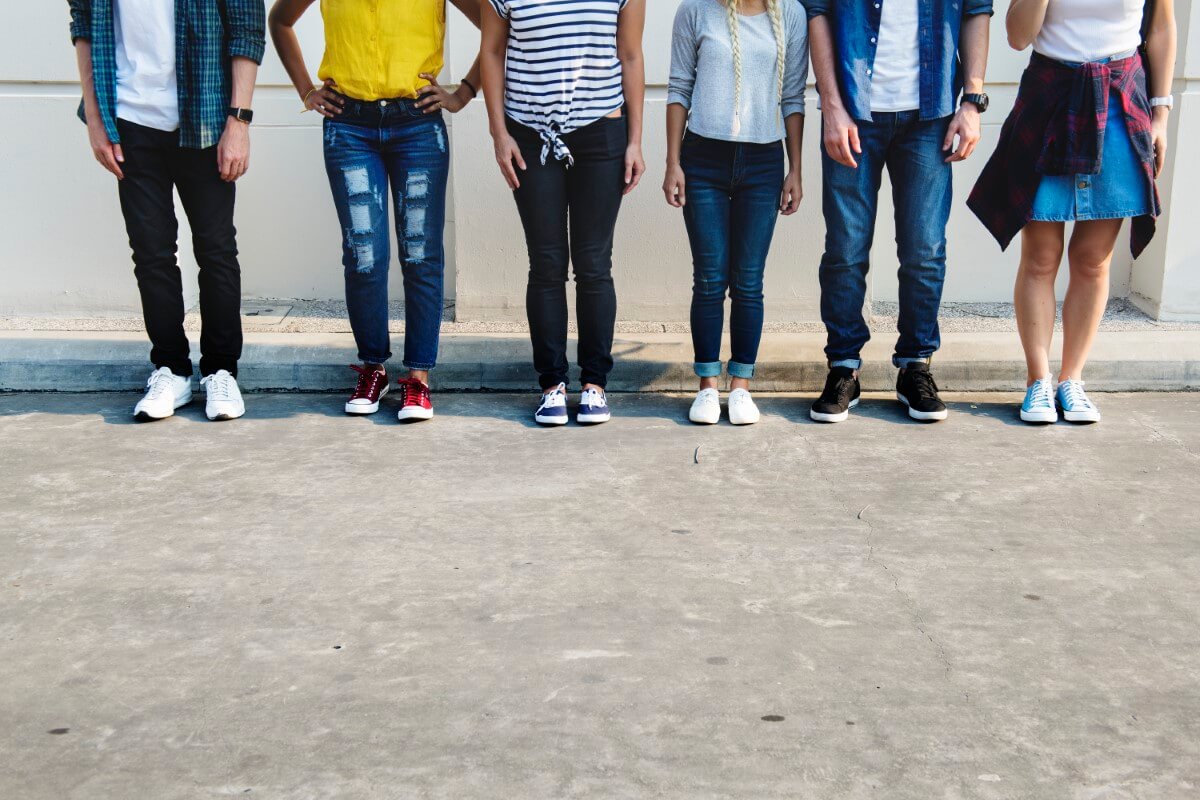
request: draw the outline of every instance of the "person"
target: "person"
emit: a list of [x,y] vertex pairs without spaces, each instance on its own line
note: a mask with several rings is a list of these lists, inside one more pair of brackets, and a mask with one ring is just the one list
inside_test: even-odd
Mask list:
[[140,420],[164,419],[192,400],[192,363],[184,323],[185,312],[181,274],[176,257],[178,230],[173,191],[177,190],[191,228],[194,253],[199,269],[201,384],[206,391],[206,416],[211,420],[235,419],[246,412],[237,382],[238,364],[242,349],[240,272],[234,224],[235,182],[248,171],[252,96],[265,45],[263,0],[201,0],[179,5],[148,0],[69,0],[70,26],[83,91],[79,114],[86,124],[90,146],[97,161],[117,178],[118,194],[131,249],[154,369],[133,414]]
[[499,167],[515,198],[525,235],[530,262],[526,301],[534,363],[542,391],[534,421],[551,426],[567,423],[566,393],[568,384],[566,283],[569,263],[574,266],[582,391],[576,420],[584,424],[604,423],[612,416],[604,390],[613,365],[612,350],[617,304],[611,271],[614,233],[622,197],[635,189],[646,169],[641,149],[645,77],[641,40],[645,22],[646,0],[487,0],[483,16],[481,57],[491,134]]
[[[428,373],[436,367],[444,302],[444,231],[449,160],[449,140],[442,112],[458,112],[476,96],[480,83],[478,62],[452,92],[436,80],[443,67],[447,0],[381,0],[371,3],[321,1],[326,46],[316,85],[312,80],[293,26],[315,0],[276,0],[269,15],[270,31],[278,53],[304,105],[323,116],[324,161],[340,223],[347,309],[361,364],[350,367],[357,373],[356,386],[344,407],[346,414],[365,415],[377,412],[389,386],[386,364],[390,358],[388,279],[391,258],[388,201],[394,205],[396,235],[404,282],[405,309],[404,366],[408,373],[397,381],[402,394],[399,421],[427,420],[433,416]],[[474,25],[479,25],[479,0],[450,0]]]
[[825,388],[809,410],[813,421],[843,422],[860,397],[861,351],[871,336],[863,311],[882,171],[886,166],[892,183],[899,268],[899,334],[892,362],[899,371],[895,392],[912,419],[941,420],[948,416],[928,363],[941,344],[938,319],[946,268],[946,229],[952,201],[952,165],[970,157],[980,137],[980,116],[990,102],[983,91],[992,0],[802,0],[808,11],[810,40],[823,120],[823,206],[827,232],[820,268],[821,312],[828,336],[825,350],[830,366]]
[[[1028,423],[1056,423],[1060,408],[1065,419],[1077,423],[1099,423],[1101,412],[1084,391],[1083,372],[1107,303],[1110,265],[1123,219],[1133,217],[1131,247],[1136,258],[1150,241],[1161,208],[1155,180],[1165,161],[1177,36],[1172,0],[1144,3],[1139,0],[1014,0],[1007,15],[1008,43],[1018,51],[1034,45],[1030,63],[1022,78],[1016,103],[1002,130],[1000,141],[967,202],[1004,248],[1021,232],[1021,256],[1014,293],[1018,328],[1027,363],[1027,391],[1018,416]],[[1063,355],[1056,388],[1050,372],[1050,349],[1056,318],[1055,280],[1066,248],[1071,278],[1062,308]],[[1144,19],[1153,98],[1149,96],[1140,46]],[[1065,223],[1074,222],[1069,244],[1065,246]]]
[[[801,155],[808,67],[807,22],[801,6],[789,0],[683,0],[675,16],[667,109],[667,168],[663,188],[668,204],[682,209],[693,255],[694,275],[690,318],[699,389],[688,416],[696,424],[717,424],[721,413],[718,379],[726,292],[731,299],[728,419],[735,425],[755,424],[760,416],[750,392],[764,320],[763,276],[778,213],[793,215],[802,199]],[[784,140],[791,169],[784,175]]]

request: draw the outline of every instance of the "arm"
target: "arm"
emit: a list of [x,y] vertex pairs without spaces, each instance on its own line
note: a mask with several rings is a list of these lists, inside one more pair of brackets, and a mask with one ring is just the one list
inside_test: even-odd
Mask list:
[[[989,47],[990,3],[987,10],[972,14],[964,20],[960,36],[959,50],[964,78],[964,92],[969,93],[983,93]],[[970,157],[976,149],[981,136],[980,111],[973,103],[963,103],[959,107],[948,129],[943,145],[943,151],[953,151],[944,159],[948,163],[960,162]],[[958,137],[958,147],[954,149],[954,138]]]
[[[429,85],[421,87],[418,91],[419,99],[418,106],[424,109],[426,113],[432,113],[444,108],[452,113],[456,113],[466,106],[477,94],[481,86],[480,69],[480,61],[477,56],[465,78],[453,92],[441,86],[434,75],[427,73],[421,73],[420,77],[428,81]],[[476,28],[481,28],[481,12],[480,5],[487,0],[450,0]]]
[[320,86],[313,83],[293,26],[315,0],[275,0],[269,15],[269,29],[276,51],[306,110],[315,110],[324,117],[334,118],[341,113],[343,101],[335,91],[335,85],[331,80]]
[[827,16],[823,14],[809,17],[808,40],[811,48],[813,68],[821,100],[824,147],[833,160],[851,168],[858,168],[853,154],[862,152],[857,126],[845,108],[837,82],[834,45],[831,27]]
[[1019,51],[1029,47],[1036,38],[1044,22],[1049,0],[1012,0],[1006,18],[1006,25],[1008,41],[1012,48]]
[[507,130],[504,106],[505,86],[505,65],[509,27],[508,21],[497,12],[492,0],[487,0],[482,11],[482,38],[479,58],[490,131],[493,139],[496,160],[505,179],[511,189],[517,189],[520,185],[517,169],[526,170],[526,165],[518,145]]
[[698,58],[698,48],[692,18],[682,5],[677,11],[673,26],[671,65],[668,84],[666,119],[667,143],[666,172],[662,188],[668,204],[676,208],[681,208],[686,204],[685,191],[686,180],[680,163],[682,143],[695,84]]
[[[95,88],[91,49],[91,41],[81,36],[75,39],[75,47],[82,92],[89,143],[95,158],[104,168],[121,180],[124,176],[120,165],[124,160],[121,145],[110,142],[101,117]],[[74,3],[72,9],[74,13]]]
[[[1177,51],[1177,28],[1172,0],[1157,0],[1147,37],[1147,54],[1150,64],[1149,73],[1152,84],[1150,94],[1155,97],[1165,97],[1171,94]],[[1167,125],[1170,109],[1164,105],[1153,108],[1153,125],[1152,129],[1157,173],[1161,171],[1165,161],[1168,146]]]
[[642,150],[642,142],[645,90],[645,69],[642,44],[645,22],[645,0],[629,0],[619,17],[617,35],[617,49],[623,72],[623,89],[626,105],[628,140],[625,162],[625,195],[633,191],[646,171]]
[[[219,172],[224,181],[233,182],[245,174],[249,165],[249,124],[229,116],[217,150]],[[247,57],[237,56],[232,59],[231,106],[237,108],[251,108],[258,63]]]
[[788,30],[788,43],[783,92],[781,106],[784,119],[789,167],[780,199],[780,208],[783,215],[788,216],[799,210],[803,195],[802,166],[802,150],[805,115],[805,97],[809,59],[809,52],[805,19],[799,14]]

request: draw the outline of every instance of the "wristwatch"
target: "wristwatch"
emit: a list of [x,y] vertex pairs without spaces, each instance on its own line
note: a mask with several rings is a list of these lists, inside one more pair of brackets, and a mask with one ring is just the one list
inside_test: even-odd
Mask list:
[[229,107],[228,111],[228,115],[241,122],[249,124],[253,121],[253,110],[246,108]]
[[1152,108],[1161,107],[1165,107],[1172,110],[1174,104],[1173,97],[1174,96],[1168,95],[1166,96],[1150,98],[1150,104]]
[[970,93],[962,95],[962,102],[969,102],[975,105],[980,113],[984,113],[988,110],[990,102],[989,96],[985,93]]

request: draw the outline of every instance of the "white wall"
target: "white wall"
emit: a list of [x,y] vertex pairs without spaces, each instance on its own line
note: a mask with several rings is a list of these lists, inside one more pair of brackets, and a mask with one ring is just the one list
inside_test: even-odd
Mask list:
[[[0,116],[11,123],[0,128],[0,216],[10,234],[1,264],[0,314],[126,313],[139,307],[113,180],[92,161],[83,126],[72,117],[79,95],[65,2],[10,3],[8,23],[0,33]],[[300,105],[270,47],[256,97],[251,171],[239,185],[237,220],[246,296],[340,299],[342,292],[339,233],[323,167],[318,117],[299,113]],[[448,286],[460,319],[521,319],[527,261],[514,203],[494,164],[483,103],[477,101],[450,121],[454,160],[447,240],[450,261]],[[615,268],[623,320],[685,320],[692,271],[681,217],[662,200],[663,124],[671,20],[679,0],[653,0],[645,39],[649,82],[645,151],[650,172],[628,201],[619,226]],[[1010,297],[1017,248],[1004,255],[964,206],[965,196],[995,141],[1026,57],[1010,51],[1004,41],[1001,10],[994,22],[989,87],[995,101],[977,158],[956,168],[956,197],[951,226],[946,301],[1007,301]],[[824,241],[820,207],[819,119],[812,90],[804,165],[806,201],[799,214],[780,221],[767,275],[768,319],[777,321],[817,319],[817,266]],[[1194,257],[1199,237],[1179,224],[1132,270],[1127,248],[1119,249],[1114,270],[1114,293],[1125,296],[1133,282],[1144,306],[1176,315],[1200,314],[1200,280]],[[894,300],[897,291],[889,186],[882,191],[871,295],[878,300]],[[457,80],[468,68],[478,41],[474,30],[452,11],[446,81]],[[299,26],[311,69],[315,72],[321,49],[320,22],[315,6]],[[1188,210],[1200,205],[1200,178],[1192,161],[1173,180]],[[1191,81],[1183,80],[1185,116],[1200,117]],[[182,266],[193,274],[185,218],[181,213]],[[1179,74],[1197,75],[1195,55]],[[1159,299],[1168,287],[1173,296],[1164,306]],[[400,297],[397,267],[392,291]],[[1186,52],[1200,54],[1200,41]]]

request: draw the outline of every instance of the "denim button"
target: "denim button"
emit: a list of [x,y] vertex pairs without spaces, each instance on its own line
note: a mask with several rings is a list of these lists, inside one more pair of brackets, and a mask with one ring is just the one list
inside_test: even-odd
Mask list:
[[1081,181],[1077,184],[1079,189],[1084,189],[1088,188],[1088,183],[1085,181]]

